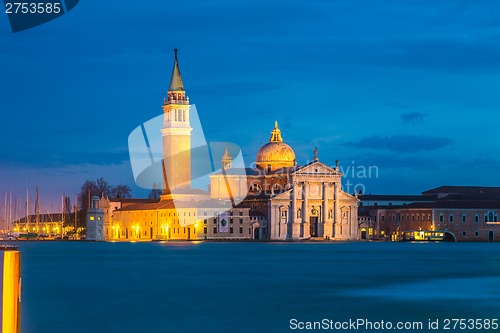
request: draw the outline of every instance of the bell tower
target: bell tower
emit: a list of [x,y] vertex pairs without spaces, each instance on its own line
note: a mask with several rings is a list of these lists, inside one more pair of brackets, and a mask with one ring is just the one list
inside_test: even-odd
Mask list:
[[163,143],[163,162],[162,166],[163,176],[163,194],[171,194],[176,188],[189,188],[191,179],[191,133],[192,129],[190,125],[189,113],[190,109],[189,99],[186,95],[182,80],[177,57],[177,49],[174,49],[174,63],[168,92],[163,104],[164,118],[162,131]]

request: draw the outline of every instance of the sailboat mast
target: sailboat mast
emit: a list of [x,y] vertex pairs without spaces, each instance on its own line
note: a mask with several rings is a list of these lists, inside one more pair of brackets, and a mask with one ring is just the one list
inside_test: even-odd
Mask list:
[[36,186],[36,200],[35,205],[36,223],[36,232],[39,233],[39,197],[38,186]]
[[10,226],[12,223],[12,191],[10,191],[9,198],[10,196],[9,203],[9,216],[7,222],[7,229],[10,230]]
[[26,212],[25,229],[28,230],[29,230],[28,220],[29,218],[29,197],[28,188],[26,191]]
[[75,235],[77,235],[77,220],[78,204],[77,197],[75,194],[75,203],[74,212],[75,216],[74,227]]
[[65,198],[64,192],[61,199],[61,235],[64,225],[64,219],[65,207],[65,203],[64,196]]
[[6,218],[7,220],[7,192],[5,192],[5,197],[4,210],[3,219],[4,223],[4,227],[7,231],[8,230],[7,226],[8,224]]

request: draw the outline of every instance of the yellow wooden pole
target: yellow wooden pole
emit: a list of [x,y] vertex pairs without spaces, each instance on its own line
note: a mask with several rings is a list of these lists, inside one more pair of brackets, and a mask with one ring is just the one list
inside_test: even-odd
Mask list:
[[20,333],[20,313],[21,291],[21,258],[20,253],[15,247],[11,248],[5,247],[0,250],[3,252],[3,275],[2,298],[2,333]]

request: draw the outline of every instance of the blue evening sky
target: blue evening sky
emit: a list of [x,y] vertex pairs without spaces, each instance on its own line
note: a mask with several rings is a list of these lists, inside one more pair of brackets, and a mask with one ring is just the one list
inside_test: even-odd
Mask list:
[[[338,159],[353,184],[362,183],[369,193],[416,193],[441,185],[471,185],[500,186],[498,172],[500,165],[498,131],[500,120],[500,1],[403,0],[215,1],[109,1],[85,0],[62,17],[39,27],[12,34],[5,13],[0,13],[0,107],[2,118],[0,168],[0,194],[11,190],[20,197],[37,185],[46,202],[57,207],[62,192],[74,196],[84,181],[102,176],[113,184],[125,183],[134,188],[134,195],[141,196],[148,192],[135,188],[127,148],[127,136],[138,125],[160,114],[171,73],[174,47],[179,48],[180,67],[188,95],[197,108],[208,140],[234,142],[242,148],[247,162],[253,161],[259,146],[268,141],[274,121],[278,119],[285,140],[295,150],[299,164],[309,162],[317,145],[321,161],[331,165]],[[359,168],[377,165],[379,173],[368,178],[352,177],[352,166]]]

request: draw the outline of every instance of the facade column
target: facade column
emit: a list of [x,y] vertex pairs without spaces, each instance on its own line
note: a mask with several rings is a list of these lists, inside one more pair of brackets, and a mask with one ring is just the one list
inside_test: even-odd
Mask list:
[[347,212],[348,216],[347,214],[348,232],[348,238],[349,240],[352,239],[352,232],[351,213],[351,207],[350,205],[347,209],[349,210]]
[[291,211],[291,215],[290,220],[293,224],[294,223],[296,222],[297,208],[297,201],[296,203],[297,191],[296,183],[295,180],[292,184],[292,196]]
[[341,232],[341,228],[340,224],[342,223],[341,219],[340,206],[340,188],[339,190],[340,185],[337,181],[334,184],[334,217],[333,225],[335,232],[335,238],[342,238]]
[[279,239],[280,235],[280,227],[281,229],[279,217],[277,213],[277,206],[273,205],[269,205],[269,225],[268,229],[270,233],[270,239]]
[[354,213],[357,211],[357,206],[351,205],[350,207],[350,211],[349,215],[351,227],[351,237],[349,237],[353,240],[359,240],[359,229],[357,217],[357,214]]
[[329,236],[325,233],[328,217],[328,196],[327,198],[328,190],[328,183],[324,182],[322,183],[323,191],[322,195],[323,203],[323,208],[321,226],[321,230],[320,235],[324,237]]
[[286,232],[286,225],[284,226],[282,225],[281,218],[279,210],[279,208],[276,204],[273,208],[273,213],[275,217],[276,224],[275,229],[275,238],[277,239],[281,239],[283,234],[287,233]]
[[307,181],[303,183],[303,192],[302,219],[301,230],[300,237],[310,238],[310,229],[308,203],[308,199],[309,191],[308,190],[309,184]]
[[288,233],[287,239],[298,239],[300,235],[301,225],[300,221],[297,220],[297,208],[298,188],[298,184],[295,180],[292,183],[293,188],[292,195],[292,208],[290,213],[291,215],[289,219],[291,223],[289,224]]

